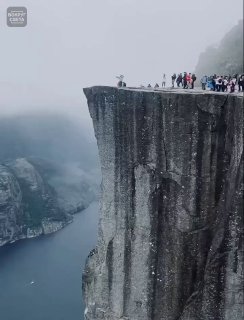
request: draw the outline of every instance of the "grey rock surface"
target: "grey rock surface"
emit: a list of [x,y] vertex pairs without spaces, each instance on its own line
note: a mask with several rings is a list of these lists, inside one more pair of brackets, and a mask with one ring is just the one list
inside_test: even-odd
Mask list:
[[23,212],[21,206],[22,200],[22,196],[19,184],[13,174],[4,166],[0,165],[0,246],[5,244],[21,236],[21,229],[18,225],[18,220],[23,218]]
[[72,221],[72,217],[59,207],[58,202],[57,195],[53,188],[49,185],[45,181],[33,165],[26,159],[22,158],[0,166],[0,246],[10,242],[16,241],[20,239],[36,237],[43,234],[48,234],[59,230]]
[[98,144],[102,173],[101,207],[98,246],[90,255],[83,276],[83,292],[86,305],[85,318],[91,320],[126,320],[243,320],[243,214],[242,210],[243,182],[242,166],[243,162],[243,96],[203,92],[186,92],[174,90],[154,91],[131,89],[119,89],[111,87],[95,87],[84,89],[93,123]]

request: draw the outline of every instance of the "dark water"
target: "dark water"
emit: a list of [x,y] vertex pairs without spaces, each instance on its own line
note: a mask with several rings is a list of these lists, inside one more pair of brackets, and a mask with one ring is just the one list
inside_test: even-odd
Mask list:
[[74,222],[59,232],[51,235],[34,239],[21,241],[11,245],[0,248],[0,320],[79,320],[83,319],[83,309],[81,289],[81,279],[82,271],[87,256],[90,250],[95,246],[97,233],[98,207],[98,203],[93,203],[89,208],[76,216]]

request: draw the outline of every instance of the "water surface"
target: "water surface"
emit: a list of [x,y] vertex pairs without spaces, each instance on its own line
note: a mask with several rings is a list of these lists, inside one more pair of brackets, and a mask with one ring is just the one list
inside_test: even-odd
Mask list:
[[83,309],[81,289],[81,277],[86,258],[90,250],[94,248],[97,237],[98,203],[93,203],[89,208],[75,216],[75,221],[62,230],[54,234],[33,239],[20,241],[10,245],[0,248],[0,320],[83,320]]

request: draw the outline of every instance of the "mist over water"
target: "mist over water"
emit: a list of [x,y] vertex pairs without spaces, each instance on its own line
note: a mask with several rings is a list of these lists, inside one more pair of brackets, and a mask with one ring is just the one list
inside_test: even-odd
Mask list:
[[[62,171],[62,175],[57,174],[50,183],[59,187],[59,191],[75,201],[80,196],[79,181],[89,182],[89,186],[97,186],[101,179],[97,147],[92,124],[83,92],[84,87],[96,85],[116,85],[116,76],[124,73],[127,86],[136,86],[159,83],[161,85],[163,72],[167,74],[167,85],[170,85],[170,77],[172,73],[194,71],[201,53],[210,45],[217,46],[222,38],[243,16],[243,0],[185,0],[125,0],[121,1],[109,0],[40,0],[16,0],[14,4],[6,0],[1,0],[0,7],[1,50],[0,55],[0,163],[23,157],[41,160],[44,170],[56,169]],[[93,203],[89,208],[76,216],[74,222],[58,233],[30,240],[22,241],[0,248],[0,320],[83,320],[84,307],[82,301],[81,283],[82,271],[89,251],[96,246],[98,215],[98,203]],[[6,10],[11,5],[26,6],[28,13],[28,25],[24,28],[9,28],[6,24]]]

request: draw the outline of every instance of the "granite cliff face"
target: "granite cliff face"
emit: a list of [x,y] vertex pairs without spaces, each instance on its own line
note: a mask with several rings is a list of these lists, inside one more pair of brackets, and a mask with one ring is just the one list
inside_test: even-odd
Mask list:
[[35,237],[44,234],[48,234],[59,230],[72,220],[70,216],[63,210],[59,207],[55,191],[44,181],[42,177],[33,165],[27,159],[22,158],[0,166],[0,246],[9,242],[13,242],[20,239]]
[[89,256],[83,278],[83,289],[86,306],[85,317],[90,320],[100,319],[113,320],[119,319],[140,320],[239,320],[243,318],[243,220],[242,209],[243,183],[242,179],[243,149],[243,96],[205,92],[159,91],[147,91],[106,87],[92,87],[85,90],[98,144],[102,171],[101,211],[98,246]]

